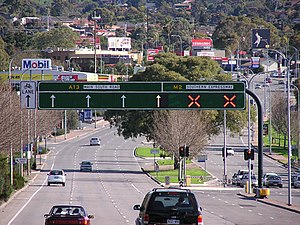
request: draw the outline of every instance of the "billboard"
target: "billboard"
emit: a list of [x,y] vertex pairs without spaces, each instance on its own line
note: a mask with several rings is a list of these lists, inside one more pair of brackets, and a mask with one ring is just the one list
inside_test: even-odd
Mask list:
[[148,49],[147,52],[147,60],[150,61],[154,61],[154,57],[157,53],[158,55],[159,50],[157,49]]
[[252,29],[252,48],[269,48],[270,44],[270,30],[268,29]]
[[212,40],[213,39],[192,39],[192,46],[193,50],[196,49],[211,49],[213,45]]
[[51,69],[51,59],[23,59],[22,62],[22,70],[47,70]]
[[131,49],[131,38],[123,37],[108,37],[108,49]]

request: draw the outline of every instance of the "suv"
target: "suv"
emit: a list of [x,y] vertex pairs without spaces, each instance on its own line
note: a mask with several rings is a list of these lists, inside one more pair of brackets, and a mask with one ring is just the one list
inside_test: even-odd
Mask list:
[[80,164],[80,171],[88,171],[92,172],[92,166],[93,164],[89,161],[82,161]]
[[139,210],[139,215],[135,222],[136,225],[148,225],[171,224],[198,225],[203,225],[202,214],[202,208],[198,206],[198,204],[195,195],[191,191],[187,189],[169,188],[154,188],[153,190],[147,193],[143,200],[142,205],[134,205],[134,210]]

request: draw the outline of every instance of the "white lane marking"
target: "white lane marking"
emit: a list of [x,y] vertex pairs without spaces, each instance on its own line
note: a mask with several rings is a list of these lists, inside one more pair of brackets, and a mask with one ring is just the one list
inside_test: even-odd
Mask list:
[[33,194],[23,206],[15,215],[8,223],[7,225],[10,225],[23,210],[29,203],[33,198],[44,186],[47,180],[47,177],[46,177],[43,183],[39,189],[33,193]]
[[141,193],[141,191],[133,184],[130,185],[138,192]]

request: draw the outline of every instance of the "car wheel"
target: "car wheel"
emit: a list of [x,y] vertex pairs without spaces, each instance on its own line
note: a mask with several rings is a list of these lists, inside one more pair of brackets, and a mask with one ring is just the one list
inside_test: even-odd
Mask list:
[[49,181],[47,185],[50,186],[50,185]]
[[269,188],[269,185],[266,185],[266,188]]
[[65,186],[65,183],[62,183],[62,186]]
[[278,186],[281,188],[284,186],[282,184]]

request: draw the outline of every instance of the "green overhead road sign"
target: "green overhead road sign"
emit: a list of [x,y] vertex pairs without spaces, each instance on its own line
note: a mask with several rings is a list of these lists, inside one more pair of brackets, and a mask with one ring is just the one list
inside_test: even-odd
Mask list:
[[39,109],[90,109],[133,110],[148,110],[171,109],[217,109],[221,110],[228,109],[245,109],[245,84],[242,82],[212,82],[208,83],[200,82],[109,82],[102,83],[74,82],[40,82],[38,86],[38,103]]

